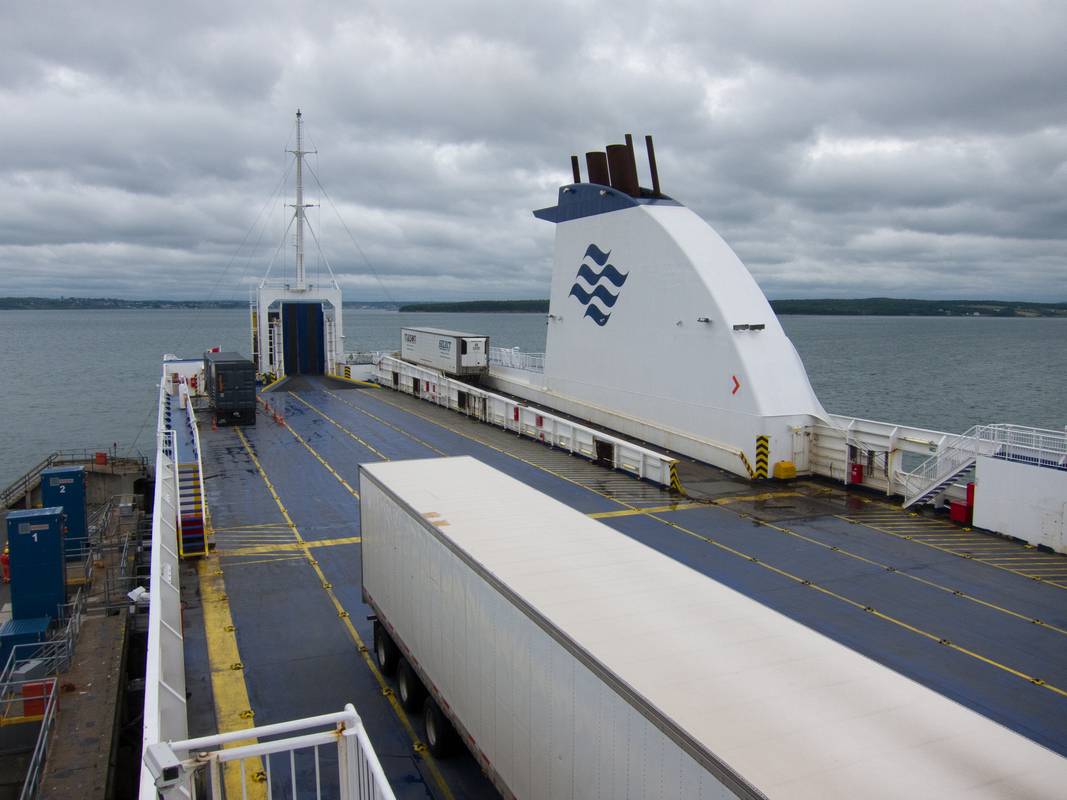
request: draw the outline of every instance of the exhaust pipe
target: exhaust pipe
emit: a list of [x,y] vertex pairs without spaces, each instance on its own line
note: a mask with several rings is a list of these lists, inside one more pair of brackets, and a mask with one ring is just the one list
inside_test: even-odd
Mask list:
[[652,135],[646,135],[645,139],[652,183],[652,191],[655,197],[661,196],[661,192],[655,156]]
[[607,146],[607,157],[612,188],[636,198],[640,194],[635,163],[633,159],[631,148],[624,144],[612,144]]
[[577,155],[571,155],[571,163],[573,178],[573,182],[576,184],[581,183],[579,160]]
[[592,151],[586,153],[587,173],[589,182],[595,184],[610,185],[607,154],[602,151]]

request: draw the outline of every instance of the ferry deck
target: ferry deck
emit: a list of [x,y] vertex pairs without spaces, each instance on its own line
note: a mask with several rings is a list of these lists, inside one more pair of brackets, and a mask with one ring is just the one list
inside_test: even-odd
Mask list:
[[[331,712],[351,701],[364,722],[391,785],[399,798],[481,798],[497,794],[467,753],[435,761],[421,743],[421,724],[401,708],[373,659],[371,611],[361,600],[358,467],[373,461],[471,455],[706,575],[1063,755],[1067,748],[1067,558],[958,526],[931,512],[911,513],[873,494],[815,481],[751,482],[690,463],[681,471],[690,496],[682,496],[394,391],[329,379],[299,377],[261,395],[273,412],[261,411],[256,426],[199,430],[213,550],[208,557],[183,561],[186,680],[191,737]],[[268,779],[277,796],[316,780],[314,764],[293,762],[294,776],[277,767]],[[655,655],[655,629],[635,623],[633,645]],[[785,698],[780,713],[792,713]]]

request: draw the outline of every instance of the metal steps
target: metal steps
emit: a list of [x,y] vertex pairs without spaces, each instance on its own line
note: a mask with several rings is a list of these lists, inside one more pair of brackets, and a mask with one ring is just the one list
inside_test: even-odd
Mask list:
[[179,548],[181,557],[207,554],[207,542],[203,500],[200,491],[200,474],[198,464],[194,462],[179,464],[178,477],[179,501]]
[[989,457],[1053,469],[1067,469],[1067,433],[1007,424],[977,425],[963,434],[941,444],[936,453],[913,471],[904,475],[905,497],[904,507],[930,502],[970,471],[974,471],[978,457]]

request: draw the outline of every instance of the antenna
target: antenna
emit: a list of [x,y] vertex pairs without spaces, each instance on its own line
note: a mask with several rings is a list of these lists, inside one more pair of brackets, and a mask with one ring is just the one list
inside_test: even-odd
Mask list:
[[296,148],[288,152],[293,153],[296,159],[296,201],[293,205],[295,212],[294,218],[296,223],[296,281],[295,290],[302,291],[306,289],[305,280],[304,253],[304,233],[305,211],[312,204],[305,204],[303,200],[303,155],[318,151],[304,151],[302,139],[302,112],[298,109],[296,113]]

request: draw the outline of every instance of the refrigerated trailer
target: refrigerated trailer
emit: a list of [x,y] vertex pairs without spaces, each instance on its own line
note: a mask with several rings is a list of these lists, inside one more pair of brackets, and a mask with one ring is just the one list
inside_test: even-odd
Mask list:
[[488,372],[489,336],[432,328],[405,327],[401,333],[401,357],[409,362],[434,368],[451,375],[463,376],[484,374]]
[[506,798],[744,798],[1055,797],[1067,783],[1067,759],[470,457],[361,465],[362,594],[375,613],[375,653],[384,672],[397,675],[398,695],[407,708],[422,710],[431,751],[443,752],[453,729]]

